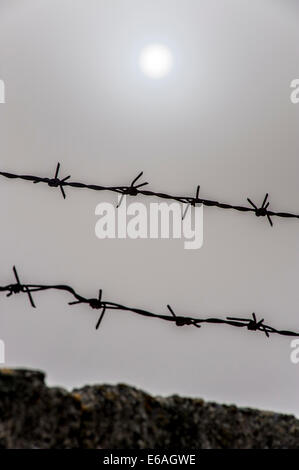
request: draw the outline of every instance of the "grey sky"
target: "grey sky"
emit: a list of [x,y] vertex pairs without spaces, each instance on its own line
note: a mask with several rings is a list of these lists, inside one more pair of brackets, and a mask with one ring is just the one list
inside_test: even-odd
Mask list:
[[[3,170],[50,176],[60,160],[62,173],[81,181],[108,184],[127,184],[142,169],[152,189],[192,195],[198,183],[204,196],[230,203],[245,203],[248,196],[259,204],[268,191],[273,209],[299,212],[298,192],[299,106],[290,103],[290,82],[299,76],[299,2],[284,0],[196,0],[105,0],[0,0],[0,77],[6,83],[6,104],[0,106],[0,165]],[[264,220],[245,214],[204,208],[204,246],[197,251],[183,249],[181,240],[98,240],[94,233],[96,205],[101,201],[116,202],[116,195],[68,189],[65,202],[58,190],[23,182],[0,179],[1,230],[0,235],[1,258],[0,285],[12,281],[12,265],[16,264],[23,282],[70,284],[87,296],[94,296],[101,286],[105,299],[166,313],[166,304],[170,303],[178,313],[208,316],[249,316],[253,311],[277,328],[299,329],[298,251],[299,245],[299,222],[275,219],[273,230]],[[290,338],[272,336],[268,341],[264,335],[227,327],[180,328],[122,312],[106,314],[100,331],[94,331],[98,313],[83,306],[68,306],[69,297],[63,293],[51,292],[35,296],[38,309],[32,310],[26,298],[1,296],[0,336],[6,343],[7,366],[42,368],[48,375],[48,383],[72,387],[88,383],[125,382],[159,394],[180,393],[228,403],[299,413],[298,397],[299,367],[290,363]],[[174,66],[171,75],[157,82],[147,78],[138,70],[138,57],[142,47],[153,42],[165,43],[173,52]]]

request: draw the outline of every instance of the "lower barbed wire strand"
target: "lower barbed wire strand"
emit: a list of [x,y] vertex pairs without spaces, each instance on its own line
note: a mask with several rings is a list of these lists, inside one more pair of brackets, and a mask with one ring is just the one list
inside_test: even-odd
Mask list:
[[246,328],[252,332],[259,331],[263,333],[268,337],[272,334],[276,334],[286,336],[299,336],[298,332],[286,330],[278,330],[268,325],[264,324],[264,319],[258,321],[254,312],[251,318],[239,318],[235,317],[217,318],[213,317],[209,318],[202,318],[190,316],[177,315],[169,304],[167,307],[171,314],[160,314],[139,308],[124,305],[111,301],[102,299],[102,290],[100,290],[98,298],[87,298],[80,294],[72,287],[66,284],[29,284],[20,282],[16,268],[12,267],[17,282],[5,285],[0,287],[0,292],[7,292],[7,296],[17,295],[23,293],[28,295],[32,307],[36,307],[31,294],[41,292],[52,290],[64,291],[72,295],[74,299],[69,305],[87,304],[93,309],[102,310],[101,315],[96,325],[97,330],[106,312],[110,310],[124,311],[129,312],[146,317],[171,322],[180,327],[185,326],[194,326],[199,328],[204,324],[224,324],[233,327],[242,328]]

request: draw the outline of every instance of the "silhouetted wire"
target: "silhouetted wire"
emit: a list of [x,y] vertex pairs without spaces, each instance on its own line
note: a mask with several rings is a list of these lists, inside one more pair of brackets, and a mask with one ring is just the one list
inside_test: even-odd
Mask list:
[[122,195],[121,199],[117,207],[119,207],[122,201],[123,195],[135,196],[140,195],[165,199],[173,200],[187,205],[183,218],[185,217],[187,209],[190,205],[203,204],[204,206],[215,207],[222,209],[230,209],[241,212],[252,212],[258,217],[266,217],[270,225],[273,226],[272,217],[291,218],[299,218],[299,214],[284,212],[276,212],[269,210],[268,192],[261,206],[256,205],[249,197],[247,199],[251,207],[222,203],[217,201],[201,198],[199,196],[200,185],[198,186],[195,197],[185,196],[177,196],[164,193],[147,190],[141,188],[148,184],[147,182],[136,184],[143,174],[143,172],[139,173],[137,177],[133,179],[130,185],[122,186],[106,186],[69,181],[70,175],[60,179],[58,176],[60,168],[60,163],[58,163],[56,169],[55,175],[51,178],[28,175],[22,175],[6,172],[0,172],[1,176],[11,179],[18,179],[30,181],[34,183],[44,183],[51,187],[59,188],[64,199],[67,198],[63,187],[83,188],[96,191],[111,191]]
[[202,324],[225,324],[233,327],[246,328],[251,331],[258,331],[263,332],[267,338],[272,334],[277,334],[287,336],[299,336],[298,332],[286,330],[279,330],[264,323],[264,319],[258,320],[254,312],[250,318],[226,317],[225,319],[217,318],[201,318],[189,316],[177,315],[171,306],[167,305],[170,314],[159,314],[146,310],[134,307],[130,307],[111,301],[103,300],[102,295],[102,290],[99,290],[99,295],[95,298],[88,298],[81,295],[74,290],[71,286],[63,285],[24,284],[20,282],[20,278],[14,265],[13,270],[16,281],[17,282],[0,287],[0,292],[7,292],[7,298],[14,294],[24,293],[28,295],[31,306],[36,309],[36,307],[32,297],[32,293],[51,290],[56,290],[65,291],[72,295],[75,300],[70,302],[69,305],[82,304],[86,304],[93,309],[102,310],[95,326],[98,329],[106,312],[112,310],[124,311],[134,313],[139,315],[171,322],[180,327],[185,326],[192,326],[200,328]]

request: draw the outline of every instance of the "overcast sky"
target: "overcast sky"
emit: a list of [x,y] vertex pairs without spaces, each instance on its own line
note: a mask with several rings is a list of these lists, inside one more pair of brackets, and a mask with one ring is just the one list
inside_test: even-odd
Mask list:
[[[268,191],[272,209],[299,212],[298,184],[299,166],[299,106],[290,102],[290,82],[299,76],[299,2],[287,0],[36,0],[0,0],[0,77],[6,84],[6,104],[0,104],[0,169],[51,177],[59,160],[62,174],[87,183],[119,185],[129,183],[142,169],[153,190],[192,195],[198,183],[203,197],[244,205],[248,196],[259,204]],[[1,178],[0,183],[1,239],[0,285],[13,282],[12,265],[16,264],[22,281],[30,283],[68,283],[89,298],[102,288],[104,299],[164,313],[169,302],[177,313],[204,316],[250,316],[253,311],[273,327],[299,330],[298,250],[299,246],[299,221],[274,219],[274,227],[252,215],[210,208],[204,209],[204,244],[200,250],[184,250],[182,240],[98,240],[95,235],[95,208],[99,202],[116,202],[116,195],[68,188],[66,201],[58,189]],[[92,383],[128,383],[158,395],[177,393],[216,401],[298,414],[299,365],[290,363],[290,338],[274,336],[268,339],[263,334],[222,326],[205,325],[200,329],[176,326],[124,312],[108,312],[98,332],[94,328],[99,313],[84,305],[68,306],[69,294],[54,291],[34,295],[37,308],[32,310],[26,296],[0,297],[0,338],[6,342],[6,366],[38,368],[47,372],[47,383],[72,387]],[[152,81],[139,70],[138,59],[143,47],[152,43],[162,43],[172,51],[174,63],[168,77]]]

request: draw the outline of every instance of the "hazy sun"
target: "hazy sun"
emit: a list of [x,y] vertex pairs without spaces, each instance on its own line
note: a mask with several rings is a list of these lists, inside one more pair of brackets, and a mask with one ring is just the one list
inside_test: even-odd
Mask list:
[[172,55],[170,51],[166,46],[158,44],[153,44],[144,48],[141,53],[140,58],[140,66],[143,73],[152,78],[158,79],[163,77],[167,75],[172,67],[173,61]]

